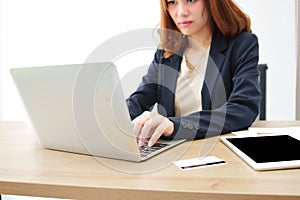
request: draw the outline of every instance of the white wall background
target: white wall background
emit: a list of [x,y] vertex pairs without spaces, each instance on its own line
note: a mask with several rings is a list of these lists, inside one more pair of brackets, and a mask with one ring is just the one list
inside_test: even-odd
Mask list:
[[297,61],[296,18],[296,0],[285,0],[284,3],[280,0],[236,0],[252,18],[253,26],[253,31],[258,35],[260,44],[260,63],[267,63],[269,67],[267,74],[267,120],[294,120],[296,115],[296,77]]
[[[139,28],[154,28],[159,22],[159,0],[153,0],[149,1],[137,0],[126,1],[122,0],[107,1],[91,0],[0,0],[0,103],[0,120],[24,120],[26,115],[9,73],[9,68],[16,67],[35,66],[78,63],[82,63],[93,50],[103,42],[112,37],[123,32]],[[252,18],[253,30],[258,36],[260,44],[260,62],[269,64],[267,86],[267,120],[294,120],[296,104],[296,37],[295,0],[269,0],[236,0]],[[143,58],[143,64],[152,62],[152,53]]]

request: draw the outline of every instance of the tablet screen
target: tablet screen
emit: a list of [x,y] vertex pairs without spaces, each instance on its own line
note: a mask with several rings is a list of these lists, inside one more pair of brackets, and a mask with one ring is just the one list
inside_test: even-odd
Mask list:
[[227,138],[227,140],[249,157],[256,162],[259,163],[273,162],[286,161],[300,160],[300,141],[288,135],[274,135],[272,136],[251,137],[235,138]]

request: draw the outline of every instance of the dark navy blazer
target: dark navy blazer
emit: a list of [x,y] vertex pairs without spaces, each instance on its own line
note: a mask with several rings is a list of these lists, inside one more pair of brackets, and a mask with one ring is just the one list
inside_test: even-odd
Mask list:
[[128,108],[132,119],[149,110],[157,103],[159,113],[169,118],[174,124],[174,134],[168,138],[170,139],[174,138],[199,139],[248,128],[258,116],[261,97],[259,83],[258,58],[258,51],[259,47],[257,37],[253,34],[246,32],[242,32],[232,39],[225,38],[219,31],[216,31],[213,36],[210,52],[210,56],[206,70],[205,79],[201,93],[202,97],[202,111],[196,112],[186,116],[175,117],[174,100],[177,80],[182,60],[182,53],[174,54],[167,58],[163,58],[164,50],[157,50],[155,57],[140,85],[137,89],[127,100]]

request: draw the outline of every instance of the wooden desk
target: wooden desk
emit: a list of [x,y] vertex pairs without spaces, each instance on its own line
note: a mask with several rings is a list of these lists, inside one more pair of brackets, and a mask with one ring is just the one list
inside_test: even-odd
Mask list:
[[[30,128],[23,123],[13,122],[0,122],[0,194],[9,194],[30,196],[53,197],[71,199],[124,199],[128,200],[135,199],[155,199],[172,200],[176,199],[195,200],[203,199],[207,200],[214,199],[230,200],[261,199],[300,199],[300,169],[296,169],[259,172],[252,169],[220,142],[218,142],[209,155],[214,155],[225,160],[228,164],[217,166],[187,171],[181,171],[172,163],[165,168],[150,173],[136,174],[120,172],[104,165],[93,157],[49,150],[41,149],[38,144]],[[203,140],[190,142],[191,145],[180,159],[194,158],[199,156],[199,147],[203,144]],[[300,121],[296,122],[256,122],[253,126],[266,126],[270,127],[279,126],[289,126],[293,125],[300,126]]]

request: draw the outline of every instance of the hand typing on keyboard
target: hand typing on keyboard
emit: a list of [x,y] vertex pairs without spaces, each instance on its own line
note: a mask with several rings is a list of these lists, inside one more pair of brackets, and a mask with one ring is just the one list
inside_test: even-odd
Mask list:
[[156,143],[150,147],[148,145],[148,140],[146,140],[143,146],[140,146],[139,149],[140,152],[142,157],[144,157],[148,155],[165,147],[169,145],[170,144],[162,143]]
[[169,136],[173,133],[174,129],[174,124],[167,118],[161,115],[156,112],[152,112],[146,111],[132,121],[133,125],[133,129],[137,137],[139,142],[138,141],[139,146],[144,146],[145,142],[147,138],[150,138],[147,146],[152,147],[156,142],[162,135]]

